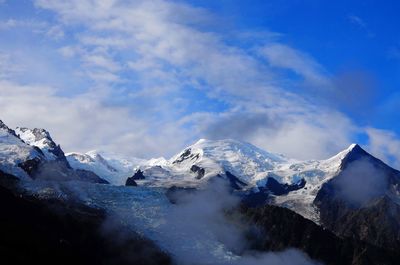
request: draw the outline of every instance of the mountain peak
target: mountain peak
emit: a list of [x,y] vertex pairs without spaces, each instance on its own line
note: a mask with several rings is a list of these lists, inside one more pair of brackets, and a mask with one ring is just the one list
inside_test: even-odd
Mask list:
[[41,128],[37,128],[31,129],[24,127],[16,127],[16,134],[26,143],[30,145],[35,146],[42,150],[47,159],[52,160],[61,160],[66,162],[64,153],[61,149],[60,146],[55,143],[47,130]]
[[17,126],[16,131],[24,141],[30,144],[37,142],[43,139],[46,139],[51,142],[54,142],[50,135],[50,134],[47,130],[40,128],[28,129],[30,128],[24,127],[18,127]]
[[355,148],[362,148],[358,145],[360,144],[354,143],[350,144],[350,146],[346,149],[349,150],[353,150]]
[[367,155],[371,156],[368,152],[363,149],[359,144],[351,144],[347,150],[346,148],[347,153],[347,156],[363,156]]
[[208,140],[204,138],[201,138],[197,141],[196,141],[194,145],[203,143],[208,141]]
[[346,151],[346,152],[342,159],[341,165],[341,169],[345,169],[348,165],[355,161],[362,159],[366,159],[371,161],[375,161],[384,164],[382,161],[377,158],[373,156],[363,149],[360,145],[356,144],[352,144]]
[[8,128],[8,127],[1,119],[0,122],[0,128],[4,128],[2,129]]
[[1,119],[0,121],[0,129],[2,129],[6,131],[7,133],[11,134],[16,137],[17,137],[17,136],[14,130],[10,129]]

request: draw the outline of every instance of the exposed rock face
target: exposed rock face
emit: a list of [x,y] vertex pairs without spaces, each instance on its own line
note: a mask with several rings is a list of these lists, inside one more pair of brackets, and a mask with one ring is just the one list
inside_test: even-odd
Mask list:
[[322,225],[340,236],[350,237],[368,242],[377,246],[389,249],[400,249],[400,206],[398,201],[398,197],[400,184],[400,172],[391,168],[379,160],[370,155],[358,146],[356,146],[351,153],[346,156],[341,166],[342,171],[334,178],[323,185],[316,197],[314,203],[319,208],[320,214],[320,218]]
[[192,165],[194,166],[191,166],[190,170],[194,173],[197,173],[196,179],[200,179],[204,177],[205,173],[205,169],[200,167],[196,165]]
[[[115,223],[110,222],[104,211],[91,208],[79,203],[60,201],[53,199],[48,201],[41,200],[31,197],[16,196],[7,189],[0,186],[0,252],[2,264],[122,264],[137,264],[141,265],[166,264],[171,264],[171,260],[168,255],[156,247],[153,243],[139,235]],[[0,171],[0,179],[7,177]]]
[[247,193],[242,196],[242,201],[246,206],[251,207],[260,207],[265,205],[269,203],[271,198],[271,195],[269,191],[265,189],[261,189],[261,190],[254,192],[255,191],[251,191]]
[[1,120],[0,121],[0,129],[2,129],[6,131],[10,134],[16,137],[18,137],[15,132],[15,131],[11,129]]
[[73,170],[70,166],[61,148],[52,139],[48,131],[36,128],[32,130],[25,128],[17,128],[16,131],[12,130],[0,120],[0,161],[2,161],[0,167],[5,171],[21,178],[28,178],[46,180],[57,180],[64,181],[75,180],[99,183],[109,183],[99,177],[94,173],[82,170]]
[[134,177],[130,177],[128,178],[127,178],[125,186],[138,186],[134,179],[132,178]]
[[306,253],[313,259],[318,260],[326,264],[330,264],[335,265],[339,264],[344,265],[349,264],[353,265],[396,264],[400,258],[400,250],[389,250],[377,247],[367,243],[350,238],[340,238],[333,233],[319,226],[288,209],[270,205],[265,206],[256,208],[250,208],[242,206],[241,211],[246,217],[250,225],[255,224],[255,232],[248,233],[248,237],[252,244],[252,248],[262,251],[281,251],[287,248],[298,248]]
[[265,186],[259,187],[256,191],[252,190],[244,194],[242,198],[243,203],[251,207],[262,206],[270,202],[274,195],[277,196],[286,195],[292,191],[298,190],[304,187],[307,182],[303,179],[294,184],[289,184],[285,183],[285,184],[280,183],[272,177],[268,177]]
[[38,172],[39,168],[43,162],[39,157],[35,157],[35,158],[27,160],[18,164],[18,166],[24,170],[28,175],[34,178],[35,174]]
[[145,179],[145,176],[143,174],[143,170],[142,172],[139,168],[132,177],[133,180],[141,180]]
[[25,142],[30,145],[39,148],[48,160],[54,160],[64,162],[69,168],[69,165],[67,161],[64,153],[60,146],[61,145],[56,144],[47,130],[40,128],[29,129],[24,127],[18,127],[16,130],[16,134]]
[[[240,190],[244,187],[248,185],[242,181],[228,171],[226,171],[225,174],[226,177],[229,182],[231,188],[235,190]],[[223,178],[222,176],[218,175],[219,178]]]
[[263,189],[267,189],[269,191],[274,195],[278,195],[278,196],[287,194],[292,191],[294,191],[302,188],[305,186],[306,182],[303,178],[297,183],[293,184],[289,184],[285,183],[285,184],[280,183],[272,177],[268,177],[267,180],[265,187],[263,187]]
[[90,171],[77,169],[78,170],[74,170],[74,174],[78,180],[92,183],[107,184],[111,184],[106,180],[101,178],[97,175],[94,173]]
[[173,164],[180,163],[186,160],[195,160],[199,158],[199,154],[192,153],[192,150],[189,148],[188,147],[179,157],[179,158],[174,161],[173,160]]
[[95,183],[105,184],[109,184],[107,181],[101,178],[94,173],[89,171],[83,170],[74,170],[69,167],[67,167],[65,163],[61,161],[52,161],[40,160],[36,158],[34,159],[25,161],[17,165],[22,168],[33,179],[63,181],[81,181]]

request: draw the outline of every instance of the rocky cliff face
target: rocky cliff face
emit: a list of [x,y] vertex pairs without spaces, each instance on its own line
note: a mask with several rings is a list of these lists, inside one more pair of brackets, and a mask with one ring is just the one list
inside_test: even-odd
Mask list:
[[62,162],[68,164],[64,153],[60,146],[61,145],[56,144],[47,130],[41,128],[37,128],[31,129],[24,127],[17,127],[15,131],[19,138],[29,145],[34,146],[40,149],[48,160],[54,160]]
[[400,253],[399,249],[390,249],[381,248],[360,240],[345,236],[339,237],[332,232],[321,227],[290,210],[285,208],[269,205],[252,208],[245,206],[241,206],[241,213],[245,215],[248,224],[256,226],[248,232],[248,238],[252,244],[252,249],[263,251],[269,250],[276,251],[281,251],[288,248],[297,248],[308,254],[311,258],[326,264],[339,265],[353,265],[398,264],[400,257]]
[[364,241],[377,246],[389,249],[400,249],[400,207],[399,202],[400,172],[391,168],[379,160],[370,155],[359,147],[357,147],[345,157],[341,166],[342,171],[334,178],[322,186],[315,199],[314,204],[319,208],[321,224],[339,236],[344,236]]

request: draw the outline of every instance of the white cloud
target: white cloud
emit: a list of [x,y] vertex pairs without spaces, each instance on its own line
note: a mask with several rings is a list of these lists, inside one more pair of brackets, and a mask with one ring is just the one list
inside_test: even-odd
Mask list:
[[51,26],[48,30],[46,34],[46,35],[55,40],[60,40],[64,38],[65,36],[65,34],[61,26],[57,25],[53,26]]
[[0,52],[0,80],[3,79],[7,79],[18,73],[22,72],[24,68],[24,67],[17,64],[16,65],[14,58],[9,54],[5,54],[7,53]]
[[393,166],[398,169],[400,169],[400,140],[396,134],[391,131],[373,128],[366,128],[366,132],[368,136],[369,141],[368,148],[371,152],[373,154],[387,163]]
[[261,53],[267,58],[269,63],[273,66],[288,69],[305,78],[305,80],[315,85],[323,88],[330,85],[330,81],[327,73],[321,65],[316,62],[313,58],[306,54],[300,51],[294,49],[288,46],[280,44],[274,44],[265,46],[261,49]]
[[350,144],[352,137],[358,130],[347,117],[337,112],[326,110],[322,108],[313,110],[309,109],[301,111],[292,111],[288,109],[276,109],[270,110],[262,109],[245,112],[241,111],[234,111],[216,114],[210,113],[198,113],[186,118],[181,122],[194,124],[198,134],[206,138],[217,139],[233,138],[250,142],[266,150],[277,153],[282,153],[290,157],[300,159],[304,159],[327,158],[336,153],[342,150]]
[[133,117],[127,108],[115,106],[109,106],[103,102],[107,96],[107,92],[90,93],[73,98],[57,96],[57,91],[47,87],[22,86],[11,82],[0,81],[0,112],[4,121],[11,126],[41,127],[49,130],[57,142],[61,144],[65,151],[87,151],[94,148],[138,156],[155,156],[159,154],[167,154],[162,146],[168,146],[170,150],[178,149],[180,142],[172,141],[178,137],[184,140],[184,132],[172,124],[160,128],[156,126],[150,127],[154,120],[141,120]]

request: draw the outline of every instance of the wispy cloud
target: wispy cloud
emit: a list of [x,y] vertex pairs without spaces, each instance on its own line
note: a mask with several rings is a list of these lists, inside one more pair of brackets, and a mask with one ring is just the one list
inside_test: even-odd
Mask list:
[[[158,155],[164,145],[172,149],[180,148],[179,142],[170,140],[176,137],[184,139],[186,133],[175,125],[157,124],[156,119],[141,120],[132,118],[132,114],[128,108],[108,105],[105,101],[110,95],[105,91],[98,90],[94,93],[88,93],[74,97],[64,97],[57,95],[58,91],[51,87],[33,86],[24,86],[6,81],[0,81],[0,110],[3,120],[11,126],[26,125],[24,126],[50,128],[53,137],[66,150],[77,150],[82,152],[96,148],[121,153],[134,154],[141,156]],[[163,137],[153,137],[153,130],[162,131]],[[146,122],[153,123],[152,127],[147,126]]]
[[391,131],[373,128],[367,128],[366,131],[369,141],[368,147],[371,152],[387,163],[397,168],[400,168],[400,140],[395,133],[391,132]]
[[366,22],[360,17],[353,14],[351,14],[347,16],[348,20],[354,25],[355,25],[361,29],[366,32],[367,36],[367,37],[371,38],[375,37],[375,33],[371,31]]
[[8,79],[24,70],[24,68],[22,65],[18,65],[15,61],[10,54],[0,52],[0,80],[3,79]]
[[328,74],[321,65],[316,62],[312,57],[302,52],[283,44],[273,44],[265,46],[261,49],[261,53],[267,58],[269,63],[273,66],[290,70],[294,72],[302,77],[308,82],[316,86],[322,87],[326,87],[330,83],[329,79]]
[[348,17],[349,21],[358,26],[365,29],[367,28],[367,26],[363,19],[362,19],[359,17],[355,15],[348,15]]

